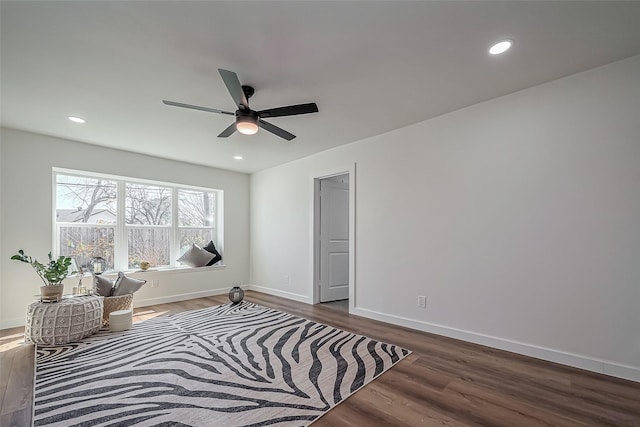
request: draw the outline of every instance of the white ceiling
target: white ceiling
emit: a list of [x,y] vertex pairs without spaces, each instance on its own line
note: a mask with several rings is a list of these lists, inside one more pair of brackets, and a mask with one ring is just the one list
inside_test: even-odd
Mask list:
[[[256,171],[431,118],[447,112],[640,53],[640,2],[520,1],[444,1],[440,2],[368,1],[229,1],[2,1],[0,7],[1,125],[99,145],[244,172]],[[236,71],[242,83],[257,88],[250,105],[257,110],[298,103],[317,102],[320,113],[268,120],[299,136],[290,143],[262,130],[255,136],[234,135],[226,140],[215,137],[232,122],[233,117],[162,105],[163,99],[234,111],[233,102],[217,72],[218,67]],[[486,54],[490,43],[505,38],[513,38],[516,46],[507,54],[495,58]],[[87,118],[84,126],[68,122],[68,114]],[[245,156],[243,161],[232,160],[236,153]]]

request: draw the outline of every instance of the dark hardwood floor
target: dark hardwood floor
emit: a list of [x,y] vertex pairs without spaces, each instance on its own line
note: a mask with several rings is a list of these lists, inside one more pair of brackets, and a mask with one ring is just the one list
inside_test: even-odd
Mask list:
[[[640,426],[640,384],[494,349],[387,324],[347,314],[340,304],[321,304],[313,306],[248,290],[246,300],[374,338],[403,346],[411,350],[412,354],[319,419],[313,426],[573,426]],[[34,347],[22,344],[22,328],[0,331],[0,423],[2,427],[31,425]],[[229,302],[224,295],[135,309],[134,322],[172,313],[208,307]]]

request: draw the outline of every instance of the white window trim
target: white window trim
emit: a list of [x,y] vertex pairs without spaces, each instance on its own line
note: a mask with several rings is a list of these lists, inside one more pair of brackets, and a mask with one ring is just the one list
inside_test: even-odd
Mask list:
[[[190,190],[216,193],[216,218],[215,225],[211,228],[215,234],[214,242],[219,252],[224,254],[224,190],[207,187],[195,186],[187,184],[176,183],[109,174],[63,168],[52,167],[52,195],[56,195],[57,185],[57,175],[71,175],[83,177],[113,180],[117,182],[117,219],[116,224],[95,224],[73,223],[74,226],[82,226],[93,227],[97,225],[115,229],[114,240],[114,271],[137,271],[128,268],[127,250],[116,251],[116,248],[127,248],[127,229],[139,227],[135,224],[131,225],[125,225],[125,183],[135,183],[148,185],[168,187],[172,189],[172,221],[171,226],[153,225],[140,225],[141,228],[157,227],[162,228],[170,228],[170,256],[171,264],[154,268],[153,272],[173,271],[177,272],[195,270],[190,267],[181,265],[176,261],[179,256],[179,230],[184,229],[208,229],[208,227],[186,226],[178,226],[178,190]],[[56,197],[52,197],[52,239],[53,245],[52,254],[57,257],[60,245],[58,227],[65,224],[56,222],[57,201]],[[199,267],[197,271],[225,268],[224,263],[209,267]]]

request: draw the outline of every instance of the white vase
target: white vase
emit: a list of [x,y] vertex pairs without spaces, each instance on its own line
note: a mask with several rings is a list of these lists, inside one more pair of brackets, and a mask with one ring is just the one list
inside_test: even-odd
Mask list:
[[44,302],[57,302],[61,301],[64,291],[64,287],[63,283],[58,285],[49,285],[40,287],[41,295],[41,300]]

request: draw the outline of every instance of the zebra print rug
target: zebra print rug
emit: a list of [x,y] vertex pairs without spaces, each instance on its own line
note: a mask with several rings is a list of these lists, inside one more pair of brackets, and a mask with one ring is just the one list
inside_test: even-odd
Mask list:
[[237,305],[225,305],[162,317],[135,324],[131,330],[118,333],[101,332],[78,343],[48,348],[38,347],[37,352],[34,403],[34,426],[41,426],[296,426],[308,425],[409,354],[408,350],[251,303],[245,302]]

